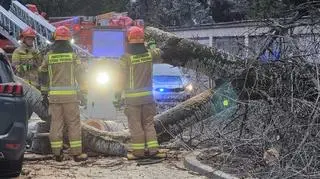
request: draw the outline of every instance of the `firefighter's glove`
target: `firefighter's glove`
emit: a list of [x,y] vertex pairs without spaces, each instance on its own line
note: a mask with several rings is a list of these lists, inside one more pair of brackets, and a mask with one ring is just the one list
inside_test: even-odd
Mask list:
[[121,107],[121,100],[114,100],[113,103],[114,106],[118,111]]
[[86,106],[87,104],[87,93],[86,92],[81,90],[79,94],[78,92],[78,96],[80,101],[80,106]]
[[20,72],[26,72],[31,70],[32,68],[32,64],[22,64],[17,66],[17,71]]
[[113,104],[116,109],[120,109],[122,105],[121,94],[122,93],[116,92],[115,95],[115,101],[114,99]]
[[155,49],[157,47],[156,44],[155,40],[154,39],[150,39],[147,43],[148,48],[151,49]]

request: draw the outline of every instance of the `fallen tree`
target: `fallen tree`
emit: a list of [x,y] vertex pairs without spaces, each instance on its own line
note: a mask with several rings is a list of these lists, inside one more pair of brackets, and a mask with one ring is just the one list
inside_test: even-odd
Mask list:
[[[319,147],[318,142],[320,117],[319,112],[320,86],[319,65],[319,25],[318,2],[311,1],[292,9],[291,17],[285,18],[280,20],[270,19],[266,27],[271,30],[259,37],[258,46],[262,41],[262,37],[266,37],[266,43],[262,45],[261,50],[256,52],[257,56],[243,60],[233,57],[213,48],[206,47],[190,40],[183,39],[151,27],[147,28],[148,37],[152,37],[159,42],[164,53],[164,62],[193,69],[216,79],[222,79],[226,82],[230,82],[238,95],[237,101],[241,108],[231,113],[227,113],[227,118],[216,127],[215,116],[208,122],[214,124],[210,125],[199,123],[197,128],[189,129],[184,136],[189,136],[194,142],[185,141],[189,144],[212,146],[220,146],[223,153],[227,151],[228,155],[222,156],[213,151],[208,150],[203,153],[205,157],[204,162],[211,164],[214,168],[228,166],[243,177],[272,178],[319,178],[319,163],[317,159],[319,155]],[[274,60],[270,58],[262,62],[261,57],[266,51],[273,55],[275,44],[281,52],[278,59]],[[203,126],[207,127],[206,131],[200,130]],[[310,17],[302,19],[307,13]],[[243,161],[236,161],[243,156]]]
[[[164,114],[157,115],[155,118],[155,126],[159,139],[160,143],[170,140],[183,131],[183,129],[191,125],[200,120],[202,120],[212,115],[211,100],[214,93],[210,90],[198,95],[165,112]],[[111,131],[105,131],[99,130],[83,122],[82,123],[82,132],[84,147],[93,152],[108,155],[125,155],[126,151],[126,145],[131,136],[127,130]],[[43,103],[41,93],[37,89],[32,87],[22,79],[17,77],[17,80],[23,84],[25,97],[28,104],[32,110],[36,113],[45,121],[50,122],[49,118],[47,106]],[[49,128],[46,129],[48,133]],[[41,129],[42,132],[45,129]],[[42,142],[48,142],[48,140]]]

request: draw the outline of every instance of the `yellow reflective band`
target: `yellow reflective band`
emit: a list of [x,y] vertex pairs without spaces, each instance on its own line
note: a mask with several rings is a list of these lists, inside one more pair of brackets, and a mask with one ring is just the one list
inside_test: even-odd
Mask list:
[[125,97],[129,98],[140,97],[148,96],[152,95],[152,92],[150,91],[146,91],[144,92],[130,93],[125,94]]
[[151,144],[153,145],[149,145],[146,147],[151,148],[158,148],[160,146],[157,144]]
[[34,57],[33,56],[32,54],[27,54],[25,55],[21,54],[19,56],[21,61],[22,60],[28,60]]
[[77,144],[73,145],[70,145],[71,148],[81,148],[82,146],[82,144]]
[[147,142],[147,144],[154,144],[154,143],[158,144],[158,141],[154,140],[152,141]]
[[155,148],[159,147],[159,145],[157,141],[151,141],[147,142],[147,147],[150,148]]
[[73,86],[75,81],[74,78],[74,65],[71,65],[71,80],[70,78],[71,82],[72,87]]
[[56,142],[50,142],[51,146],[51,148],[61,148],[63,143],[62,141],[58,141]]
[[74,90],[60,90],[62,91],[58,90],[60,91],[49,91],[49,95],[74,95],[78,93]]
[[135,150],[140,150],[145,148],[145,144],[143,143],[138,143],[134,144],[131,144],[131,148]]
[[133,83],[134,83],[133,77],[134,79],[133,74],[133,69],[131,65],[130,67],[130,89],[133,89],[134,87]]
[[223,102],[224,107],[225,106],[228,106],[229,104],[229,100],[225,99]]
[[57,141],[55,142],[49,142],[53,145],[56,145],[64,143],[61,141]]
[[48,87],[45,87],[41,86],[41,91],[48,91]]
[[57,146],[55,146],[51,145],[52,150],[53,149],[62,148],[62,146],[61,145]]
[[71,146],[73,144],[79,144],[80,143],[81,145],[82,141],[80,140],[76,140],[78,141],[72,141],[70,142]]
[[59,54],[50,54],[49,57],[48,63],[50,64],[54,64],[63,63],[72,62],[73,60],[73,53],[63,53]]
[[71,141],[70,143],[70,147],[73,148],[83,147],[82,146],[82,142],[80,141]]
[[142,63],[151,62],[152,60],[152,56],[150,52],[147,53],[139,55],[134,55],[130,57],[131,62],[133,65]]
[[48,66],[49,78],[49,85],[52,86],[52,76],[53,78],[52,74],[52,70],[51,66]]

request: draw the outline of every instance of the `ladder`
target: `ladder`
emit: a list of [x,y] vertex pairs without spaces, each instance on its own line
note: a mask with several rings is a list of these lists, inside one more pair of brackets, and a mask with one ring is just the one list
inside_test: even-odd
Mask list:
[[[19,46],[19,44],[20,32],[24,29],[28,27],[28,25],[23,22],[18,18],[11,12],[6,10],[1,6],[0,7],[0,33],[12,42],[15,46]],[[44,45],[41,45],[46,43],[46,40],[41,34],[37,33],[37,35],[35,43],[35,47],[38,48],[42,48],[43,46]]]
[[3,35],[17,46],[19,45],[18,41],[21,30],[27,27],[27,26],[25,23],[21,22],[21,20],[17,18],[12,18],[11,14],[1,6],[0,7],[0,30],[2,35]]
[[[13,0],[12,3],[10,10],[15,16],[22,20],[28,25],[35,29],[36,32],[46,39],[45,41],[41,41],[41,42],[43,46],[47,45],[47,42],[50,42],[50,39],[52,39],[52,35],[56,28],[45,19],[41,16],[34,13],[27,8],[19,2],[17,0]],[[84,57],[92,57],[92,55],[87,51],[81,48],[75,44],[72,44],[73,47],[75,51],[79,56]]]

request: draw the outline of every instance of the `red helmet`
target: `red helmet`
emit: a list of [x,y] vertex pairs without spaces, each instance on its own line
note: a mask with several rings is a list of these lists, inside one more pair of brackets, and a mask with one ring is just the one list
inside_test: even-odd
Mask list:
[[137,26],[133,26],[128,29],[127,34],[128,43],[144,43],[144,32],[143,28],[141,28]]
[[22,40],[27,37],[35,38],[36,37],[36,33],[31,27],[27,27],[27,28],[23,30],[21,34],[21,38]]
[[65,26],[60,26],[58,27],[57,27],[54,33],[54,39],[57,40],[70,40],[72,37],[70,29]]

